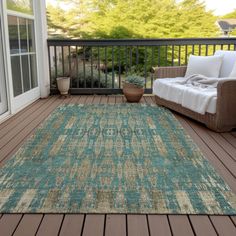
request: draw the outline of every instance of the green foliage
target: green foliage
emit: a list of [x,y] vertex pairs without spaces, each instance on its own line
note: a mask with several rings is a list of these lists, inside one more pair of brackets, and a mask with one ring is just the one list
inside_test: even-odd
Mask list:
[[[72,87],[74,84],[75,88],[78,83],[78,87],[82,88],[86,87],[91,88],[91,87],[98,88],[100,85],[100,88],[112,88],[112,76],[108,74],[107,75],[103,72],[102,71],[92,67],[88,65],[85,66],[85,71],[82,67],[82,66],[78,68],[78,72],[76,76],[76,74],[72,75]],[[114,87],[117,88],[117,84],[115,83],[114,82]]]
[[132,84],[138,87],[139,88],[143,88],[145,84],[145,78],[142,77],[134,74],[132,75],[130,75],[125,78],[125,82],[131,84]]
[[230,19],[235,18],[236,20],[236,9],[230,13],[227,14],[223,16],[223,19]]
[[215,23],[216,18],[211,11],[207,11],[204,4],[199,0],[185,0],[178,3],[174,0],[87,0],[61,0],[60,2],[68,3],[70,6],[69,10],[65,11],[59,5],[55,7],[48,5],[48,16],[49,28],[54,29],[61,30],[64,36],[75,38],[167,38],[176,37],[180,38],[187,37],[212,37],[217,36],[218,31]]
[[10,11],[11,10],[19,12],[28,14],[32,14],[33,13],[32,6],[32,1],[28,0],[7,0],[7,7]]

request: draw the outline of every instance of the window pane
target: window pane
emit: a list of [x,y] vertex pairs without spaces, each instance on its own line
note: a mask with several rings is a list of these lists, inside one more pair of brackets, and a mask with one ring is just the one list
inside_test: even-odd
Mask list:
[[28,55],[25,55],[21,57],[22,61],[22,68],[23,78],[24,92],[28,91],[29,89],[30,91],[30,81],[29,70],[29,66]]
[[19,23],[20,37],[21,53],[25,53],[28,52],[27,37],[27,30],[26,19],[22,18],[19,18]]
[[28,29],[29,45],[29,51],[31,52],[35,52],[35,39],[34,26],[34,22],[32,20],[28,20]]
[[8,22],[9,36],[10,46],[10,50],[11,54],[15,54],[19,53],[19,45],[18,30],[17,17],[13,16],[8,16]]
[[20,60],[20,56],[14,56],[12,57],[11,58],[12,74],[13,84],[14,96],[16,96],[22,94],[22,86],[21,77]]
[[36,55],[30,55],[30,59],[31,73],[31,84],[32,88],[38,87],[37,74],[37,70],[36,59]]
[[7,7],[10,11],[11,10],[19,12],[33,15],[33,0],[7,0]]

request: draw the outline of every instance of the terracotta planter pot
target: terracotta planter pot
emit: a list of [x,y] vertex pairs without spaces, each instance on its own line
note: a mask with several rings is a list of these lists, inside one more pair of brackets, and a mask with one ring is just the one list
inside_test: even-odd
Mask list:
[[144,88],[139,88],[136,86],[132,84],[127,83],[123,83],[123,92],[128,102],[139,102],[142,97],[144,93]]
[[59,77],[56,79],[57,83],[58,90],[59,90],[61,95],[68,95],[68,93],[70,86],[70,77]]

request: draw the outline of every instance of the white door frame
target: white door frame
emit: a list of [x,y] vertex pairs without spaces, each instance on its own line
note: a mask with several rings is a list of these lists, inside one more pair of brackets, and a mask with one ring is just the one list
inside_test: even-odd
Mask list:
[[0,112],[0,121],[9,116],[10,112],[9,99],[9,95],[8,76],[6,64],[6,56],[5,45],[4,22],[4,18],[2,17],[3,13],[3,9],[2,2],[0,2],[0,31],[1,29],[0,36],[0,49],[2,53],[2,57],[0,59],[1,68],[2,66],[3,71],[1,75],[0,82],[0,90],[2,103],[0,103],[0,110],[4,108],[4,110],[7,109],[2,115]]
[[[9,41],[8,21],[7,16],[10,15],[27,18],[28,19],[33,19],[34,21],[35,45],[36,44],[37,46],[37,34],[36,25],[35,21],[36,21],[35,17],[22,13],[17,13],[13,11],[9,10],[7,10],[7,5],[6,0],[3,0],[3,14],[4,20],[6,51],[7,59],[7,63],[9,78],[8,76],[9,90],[10,104],[11,110],[11,114],[13,114],[17,112],[25,107],[34,101],[40,98],[39,77],[39,72],[38,74],[39,69],[38,62],[39,59],[37,53],[38,55],[38,48],[36,45],[35,52],[36,50],[37,71],[37,75],[38,87],[37,87],[15,97],[14,98],[13,88],[13,84],[11,66],[10,44]],[[34,0],[33,0],[34,12],[36,12],[36,6],[35,2],[38,2]]]
[[[0,124],[4,118],[8,118],[34,101],[40,98],[44,98],[48,96],[50,92],[50,87],[49,64],[48,58],[47,35],[46,6],[45,0],[33,0],[33,6],[34,16],[29,15],[22,13],[17,13],[13,11],[7,9],[7,4],[6,0],[0,0],[0,10],[2,14],[2,20],[3,44],[5,68],[6,84],[6,88],[8,103],[8,112],[4,113],[4,117],[0,115]],[[30,19],[34,20],[35,45],[37,72],[38,87],[24,93],[16,97],[14,97],[12,76],[10,48],[8,26],[8,14]]]

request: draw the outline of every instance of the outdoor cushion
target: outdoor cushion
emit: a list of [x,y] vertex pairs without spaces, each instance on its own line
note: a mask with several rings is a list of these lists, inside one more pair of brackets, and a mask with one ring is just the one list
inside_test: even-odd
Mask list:
[[220,71],[220,73],[219,77],[229,77],[230,73],[231,73],[234,66],[236,62],[236,51],[226,51],[220,50],[215,52],[215,55],[220,56],[218,55],[222,55],[224,56],[222,64]]
[[218,78],[219,76],[223,58],[223,55],[211,56],[198,56],[190,55],[186,73],[184,77],[188,77],[195,74],[199,74],[203,75],[207,77],[213,77]]
[[235,62],[234,66],[229,76],[230,77],[236,78],[236,62]]
[[[182,105],[183,97],[186,86],[184,85],[174,83],[181,80],[185,78],[181,77],[176,78],[172,78],[158,79],[154,81],[153,88],[153,93],[159,97],[164,99],[168,101],[174,102],[178,104]],[[210,101],[207,107],[206,112],[213,114],[217,113],[216,112],[216,108],[217,98],[215,97],[210,100]],[[187,98],[185,93],[185,99],[191,101],[192,97],[191,98],[192,94],[190,93],[188,93]],[[198,92],[199,95],[204,92],[196,89],[194,91],[196,97]],[[186,88],[189,90],[193,90],[194,89]]]

